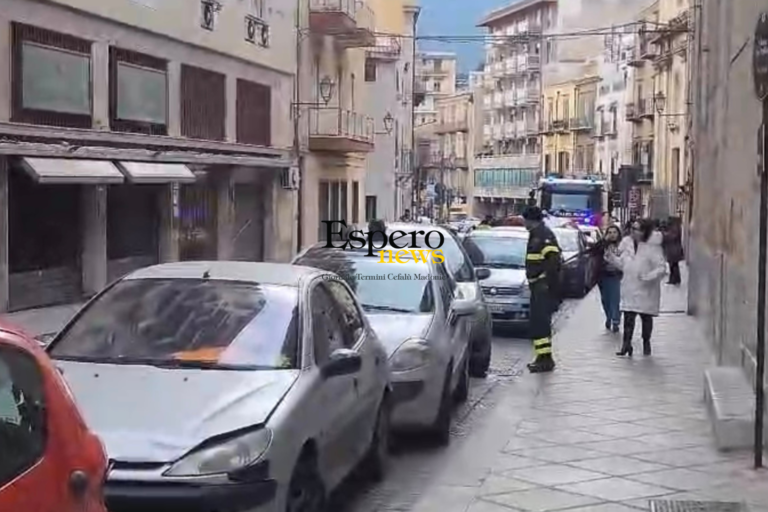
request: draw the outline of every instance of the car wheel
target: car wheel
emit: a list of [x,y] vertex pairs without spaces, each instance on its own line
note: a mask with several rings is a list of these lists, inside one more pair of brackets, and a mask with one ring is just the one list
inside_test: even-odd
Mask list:
[[286,504],[286,512],[323,512],[325,507],[326,495],[324,485],[318,471],[317,462],[314,456],[307,454],[303,454],[297,463],[290,480]]
[[469,364],[470,356],[468,353],[464,360],[458,385],[454,393],[454,400],[459,403],[465,403],[469,396],[470,382]]
[[492,328],[481,327],[477,329],[480,333],[472,337],[472,345],[473,351],[470,363],[469,373],[471,377],[482,378],[486,377],[491,363],[492,341]]
[[453,369],[450,365],[445,376],[437,417],[432,428],[436,436],[436,441],[439,446],[447,446],[450,442],[450,433],[452,409],[453,403],[451,389],[451,378]]
[[380,482],[385,476],[388,463],[390,448],[390,409],[387,395],[385,395],[380,406],[374,431],[371,443],[363,463],[363,473],[374,482]]

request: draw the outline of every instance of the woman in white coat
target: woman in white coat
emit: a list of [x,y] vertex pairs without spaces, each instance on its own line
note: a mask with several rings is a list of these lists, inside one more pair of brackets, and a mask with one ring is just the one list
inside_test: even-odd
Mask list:
[[643,354],[651,355],[651,338],[653,326],[653,318],[659,314],[662,282],[666,275],[666,262],[662,246],[662,234],[654,229],[653,223],[649,220],[632,222],[631,233],[622,240],[617,253],[606,252],[605,257],[607,262],[621,269],[623,273],[621,284],[621,309],[624,319],[623,341],[621,349],[616,355],[632,357],[633,353],[632,341],[637,317],[640,316],[642,327]]

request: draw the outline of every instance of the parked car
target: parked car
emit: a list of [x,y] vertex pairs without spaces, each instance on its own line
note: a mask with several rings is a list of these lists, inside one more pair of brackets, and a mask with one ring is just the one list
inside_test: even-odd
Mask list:
[[[484,377],[489,370],[492,354],[492,321],[490,313],[483,300],[480,282],[491,274],[485,270],[476,271],[470,258],[463,248],[462,241],[455,233],[448,229],[440,226],[433,226],[428,230],[442,233],[444,237],[444,244],[441,248],[445,257],[445,263],[457,286],[458,297],[471,301],[475,304],[475,312],[471,319],[471,328],[470,339],[472,356],[470,362],[470,372],[472,377]],[[424,228],[415,224],[393,223],[387,226],[388,235],[398,230],[409,232]]]
[[103,500],[102,487],[108,468],[108,462],[102,443],[86,426],[61,375],[35,339],[8,325],[0,325],[0,510],[26,512],[106,512]]
[[387,458],[390,392],[385,352],[349,287],[324,271],[283,264],[216,261],[162,264],[135,271],[101,292],[80,311],[49,345],[48,353],[58,361],[90,425],[102,436],[114,465],[106,483],[106,499],[110,512],[153,510],[215,511],[250,510],[277,512],[319,509],[327,494],[358,466],[375,476],[381,476]]
[[595,278],[595,268],[593,256],[587,252],[589,245],[583,232],[575,228],[555,228],[553,231],[559,243],[564,261],[563,270],[563,293],[570,296],[583,297],[590,291],[594,284]]
[[478,270],[487,268],[491,275],[482,282],[482,292],[494,323],[508,326],[527,327],[530,313],[530,292],[526,278],[525,265],[526,251],[529,234],[525,228],[513,227],[500,227],[487,230],[475,231],[464,240],[464,247]]
[[401,257],[402,263],[380,263],[378,258],[366,257],[367,250],[344,250],[327,248],[320,244],[306,250],[293,261],[299,265],[310,266],[333,272],[344,278],[357,295],[364,310],[387,350],[392,383],[392,427],[402,431],[416,429],[432,431],[440,445],[449,443],[453,400],[466,400],[469,388],[469,318],[475,313],[476,305],[474,299],[460,298],[457,284],[451,277],[445,264]]

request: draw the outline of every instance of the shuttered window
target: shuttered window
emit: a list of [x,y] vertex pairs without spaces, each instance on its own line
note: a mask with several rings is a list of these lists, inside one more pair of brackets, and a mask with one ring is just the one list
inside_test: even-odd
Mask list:
[[271,146],[271,88],[265,85],[245,80],[237,79],[237,141],[241,143],[265,146]]
[[211,71],[182,64],[181,81],[181,131],[183,136],[198,139],[220,141],[225,140],[226,98],[226,79],[225,75]]

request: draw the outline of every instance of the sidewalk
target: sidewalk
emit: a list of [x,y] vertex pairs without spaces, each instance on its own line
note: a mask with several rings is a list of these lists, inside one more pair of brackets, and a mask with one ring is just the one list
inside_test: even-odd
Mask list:
[[499,404],[481,427],[472,434],[434,477],[412,512],[492,512],[569,510],[575,512],[627,512],[649,509],[648,499],[736,502],[747,501],[752,511],[768,512],[768,472],[751,470],[751,453],[723,454],[715,449],[703,400],[703,370],[710,362],[709,347],[700,335],[696,320],[685,315],[685,290],[664,286],[661,316],[656,319],[653,357],[638,356],[639,328],[635,338],[636,348],[634,360],[615,357],[619,336],[604,332],[604,322],[597,291],[585,298],[557,333],[554,344],[558,367],[551,375],[525,375],[497,390]]
[[68,320],[79,310],[82,305],[78,303],[27,310],[13,313],[8,313],[0,315],[0,320],[7,322],[20,327],[33,336],[41,336],[54,334],[64,327]]

